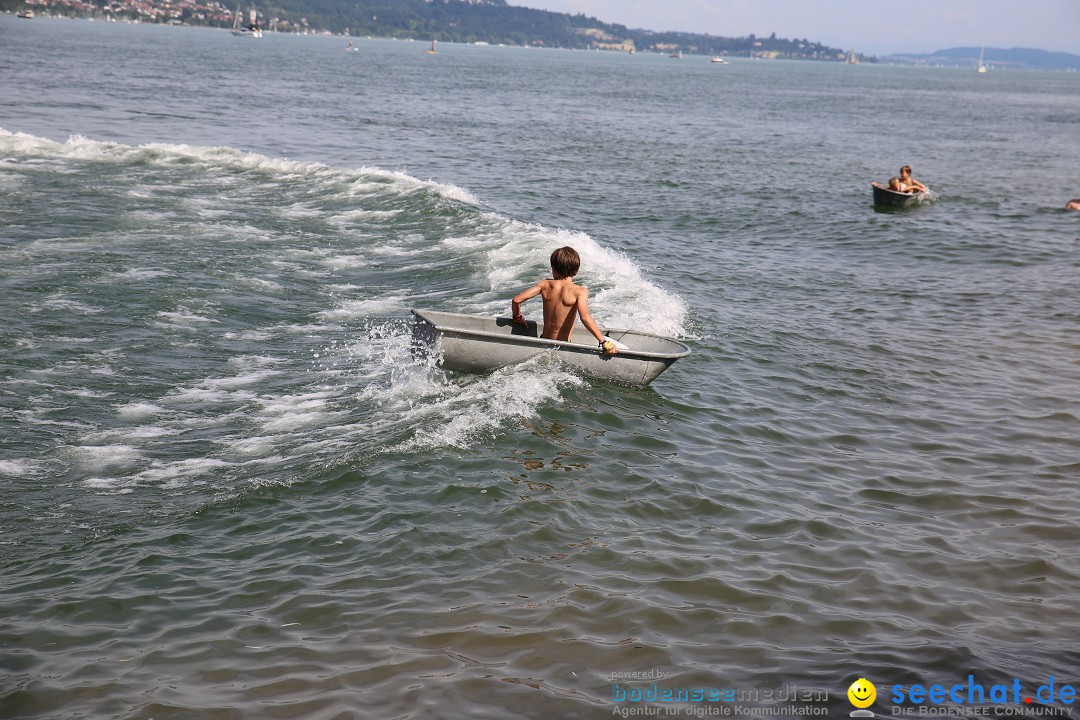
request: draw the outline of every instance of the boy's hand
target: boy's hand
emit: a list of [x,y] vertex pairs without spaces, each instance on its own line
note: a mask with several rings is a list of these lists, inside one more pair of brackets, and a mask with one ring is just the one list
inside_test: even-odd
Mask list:
[[512,320],[517,324],[521,325],[523,327],[528,328],[528,324],[525,320],[523,315],[520,313],[512,316]]
[[618,349],[616,345],[613,341],[609,340],[605,340],[600,342],[600,347],[603,354],[608,355],[613,355],[618,354]]

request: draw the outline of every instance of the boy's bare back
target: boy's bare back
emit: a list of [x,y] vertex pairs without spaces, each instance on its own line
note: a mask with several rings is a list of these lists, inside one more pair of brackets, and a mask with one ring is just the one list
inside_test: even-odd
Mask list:
[[583,298],[587,301],[588,292],[586,288],[574,284],[572,278],[546,279],[539,283],[543,304],[544,327],[543,338],[568,341],[579,312],[579,306]]
[[551,258],[553,277],[542,280],[514,297],[512,301],[513,320],[522,324],[526,323],[520,311],[521,303],[540,294],[543,302],[544,327],[542,338],[569,342],[576,319],[580,317],[582,324],[598,340],[604,354],[613,354],[618,351],[615,343],[605,338],[592,318],[588,308],[588,292],[586,288],[574,284],[573,278],[579,268],[580,260],[578,254],[570,246],[555,250]]

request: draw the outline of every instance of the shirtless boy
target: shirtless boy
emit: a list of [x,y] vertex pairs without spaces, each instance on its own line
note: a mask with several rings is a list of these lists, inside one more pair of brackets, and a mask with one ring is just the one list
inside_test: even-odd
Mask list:
[[901,184],[909,191],[914,192],[929,192],[929,188],[919,181],[911,177],[911,167],[908,165],[903,165],[900,169],[900,175],[899,179]]
[[542,295],[544,323],[542,337],[548,339],[569,341],[576,317],[580,317],[582,324],[597,339],[604,354],[616,354],[618,350],[614,342],[606,339],[599,329],[588,310],[588,289],[574,284],[573,279],[580,267],[580,257],[574,249],[568,246],[553,251],[550,260],[553,278],[545,279],[512,298],[513,321],[525,326],[525,320],[521,313],[521,303],[537,295]]

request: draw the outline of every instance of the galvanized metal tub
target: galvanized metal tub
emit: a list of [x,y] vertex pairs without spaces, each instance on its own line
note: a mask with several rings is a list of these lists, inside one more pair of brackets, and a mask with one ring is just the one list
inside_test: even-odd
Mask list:
[[505,317],[493,317],[413,309],[415,320],[413,331],[413,354],[435,355],[439,366],[450,371],[482,373],[525,361],[541,353],[556,352],[560,360],[588,375],[634,386],[646,386],[677,360],[690,354],[690,348],[681,342],[666,337],[622,329],[608,329],[603,331],[607,336],[628,346],[630,350],[620,350],[617,355],[604,355],[591,335],[582,327],[575,328],[570,341],[558,341],[541,338],[536,323],[529,321],[527,329]]

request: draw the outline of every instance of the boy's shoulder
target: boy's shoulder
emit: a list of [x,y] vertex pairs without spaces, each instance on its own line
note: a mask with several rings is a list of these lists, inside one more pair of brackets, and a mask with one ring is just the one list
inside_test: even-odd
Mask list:
[[573,294],[575,301],[581,301],[583,298],[588,299],[588,290],[584,285],[573,284],[571,290]]

